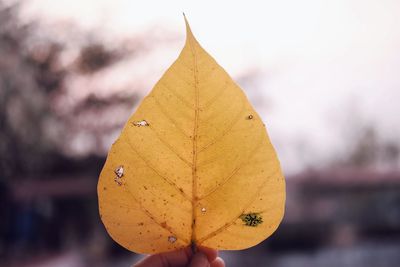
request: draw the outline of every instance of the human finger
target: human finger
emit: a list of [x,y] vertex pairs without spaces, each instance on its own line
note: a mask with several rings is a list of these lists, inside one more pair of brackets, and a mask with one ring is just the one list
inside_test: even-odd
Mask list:
[[134,265],[132,266],[135,267],[167,267],[171,266],[178,267],[183,267],[188,265],[190,261],[191,257],[190,248],[185,248],[187,249],[182,249],[170,252],[161,253],[148,256],[140,261]]
[[198,246],[198,250],[206,255],[208,260],[210,263],[214,261],[217,257],[218,256],[218,252],[217,250],[205,247]]
[[223,259],[219,257],[217,257],[212,263],[211,261],[210,267],[225,267],[225,263]]
[[210,263],[208,260],[207,255],[199,251],[200,252],[195,253],[190,263],[189,267],[210,267]]

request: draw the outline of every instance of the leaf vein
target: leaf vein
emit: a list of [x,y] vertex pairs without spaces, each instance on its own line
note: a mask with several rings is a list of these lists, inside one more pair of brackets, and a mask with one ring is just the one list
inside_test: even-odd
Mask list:
[[178,124],[165,110],[164,108],[158,100],[153,94],[151,97],[154,100],[156,104],[162,112],[162,113],[171,123],[175,125],[175,126],[183,135],[189,139],[191,139],[189,134],[186,133]]
[[209,100],[202,106],[202,109],[206,109],[213,105],[221,96],[223,93],[228,87],[228,80],[226,80],[224,84],[220,90]]
[[160,85],[167,89],[172,94],[178,99],[187,107],[192,110],[193,109],[193,105],[189,103],[185,98],[184,100],[184,97],[179,94],[174,90],[169,87],[165,82],[161,83],[160,84]]
[[244,213],[245,213],[248,208],[260,194],[262,190],[265,186],[271,177],[275,175],[275,174],[279,172],[279,168],[277,168],[272,174],[268,176],[266,180],[259,186],[257,191],[250,200],[238,214],[234,216],[231,220],[223,225],[219,228],[208,234],[199,240],[198,243],[200,244],[209,239],[219,234],[227,228],[233,224],[234,224],[237,219]]
[[199,199],[203,199],[216,191],[222,186],[225,184],[233,177],[238,173],[240,169],[246,165],[246,163],[250,162],[255,155],[262,146],[260,144],[262,143],[263,139],[263,134],[260,139],[252,150],[250,154],[250,156],[244,158],[246,159],[244,160],[238,164],[236,168],[232,171],[232,173],[227,176],[227,177],[223,179],[221,183],[219,183],[212,189],[207,193],[200,197],[199,198]]
[[[186,80],[180,75],[177,74],[181,72],[182,71],[173,70],[175,71],[170,71],[169,74],[172,73],[172,76],[177,78],[178,79],[182,81],[187,85],[190,87],[193,87],[194,86],[193,83]],[[190,68],[184,64],[180,65],[190,70]]]
[[164,180],[169,184],[175,188],[184,198],[190,201],[191,201],[191,198],[182,191],[179,188],[175,183],[166,176],[161,174],[156,168],[152,166],[148,160],[144,158],[138,150],[134,148],[134,147],[130,142],[126,141],[125,141],[130,147],[141,159],[146,165],[149,168]]
[[221,134],[215,137],[215,138],[205,145],[198,150],[199,153],[204,151],[205,150],[209,147],[213,145],[219,140],[225,136],[233,127],[239,120],[240,119],[242,114],[245,109],[245,105],[244,105],[243,101],[241,101],[242,105],[241,109],[230,122],[225,130],[221,132]]
[[132,198],[135,202],[137,202],[141,210],[155,223],[164,229],[165,229],[171,233],[173,235],[178,238],[182,240],[186,243],[188,243],[188,240],[187,240],[176,233],[174,231],[167,223],[163,224],[157,221],[151,213],[143,206],[139,200],[135,198],[135,197],[126,185],[124,188],[124,189]]
[[182,161],[188,166],[190,167],[192,166],[190,162],[188,161],[182,156],[166,141],[165,141],[155,129],[155,128],[151,126],[151,124],[150,123],[149,127],[154,133],[159,140],[172,152]]

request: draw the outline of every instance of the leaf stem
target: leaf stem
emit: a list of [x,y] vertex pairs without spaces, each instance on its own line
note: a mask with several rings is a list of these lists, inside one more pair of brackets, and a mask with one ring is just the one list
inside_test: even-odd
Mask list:
[[191,250],[193,254],[197,253],[198,249],[197,245],[194,240],[193,242],[192,240],[191,245]]

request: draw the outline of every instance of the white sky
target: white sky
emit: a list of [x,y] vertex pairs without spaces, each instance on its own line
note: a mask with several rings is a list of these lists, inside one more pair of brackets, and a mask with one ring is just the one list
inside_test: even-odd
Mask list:
[[49,23],[64,20],[72,20],[85,29],[101,29],[108,39],[130,36],[149,28],[160,25],[182,35],[182,41],[175,51],[166,52],[161,61],[162,66],[155,77],[159,77],[177,56],[184,41],[184,29],[182,10],[186,13],[196,37],[207,51],[233,76],[238,75],[249,69],[259,68],[264,75],[261,79],[262,93],[271,107],[257,107],[265,121],[280,156],[285,172],[295,172],[307,166],[318,165],[346,151],[349,141],[343,140],[349,123],[354,123],[351,118],[360,116],[378,124],[383,134],[391,139],[400,134],[400,108],[398,104],[400,97],[400,0],[319,0],[209,1],[181,1],[77,0],[62,1],[46,0],[30,0],[30,4],[23,14],[28,18],[39,16]]

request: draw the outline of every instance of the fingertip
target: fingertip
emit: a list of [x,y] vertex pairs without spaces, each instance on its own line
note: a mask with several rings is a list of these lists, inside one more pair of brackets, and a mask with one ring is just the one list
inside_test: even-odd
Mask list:
[[225,267],[225,263],[223,259],[219,257],[217,257],[212,263],[211,261],[210,267]]
[[144,258],[132,266],[135,267],[149,267],[147,266],[156,267],[180,266],[185,266],[190,263],[191,256],[190,252],[186,249],[179,249],[179,250],[167,252],[156,254],[150,255]]
[[200,252],[204,253],[206,255],[209,262],[213,262],[217,257],[218,256],[218,252],[217,250],[205,247],[203,247],[199,246],[198,248]]
[[200,251],[194,254],[190,263],[189,267],[210,267],[210,263],[208,260],[207,255]]

